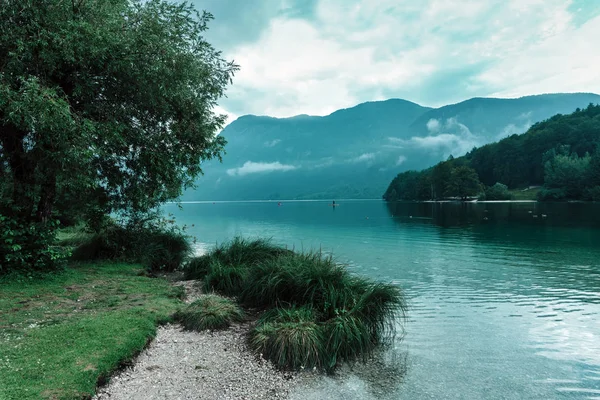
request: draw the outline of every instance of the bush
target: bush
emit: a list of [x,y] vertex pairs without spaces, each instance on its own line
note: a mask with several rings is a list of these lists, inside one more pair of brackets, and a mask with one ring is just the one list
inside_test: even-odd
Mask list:
[[55,246],[55,233],[58,226],[58,221],[24,223],[13,217],[8,213],[0,213],[0,274],[13,272],[48,271],[60,269],[65,266],[69,251]]
[[564,189],[552,189],[542,188],[538,193],[538,200],[543,201],[562,201],[566,199],[567,195]]
[[490,187],[486,188],[483,196],[485,200],[512,200],[512,195],[508,190],[507,186],[501,183],[497,182],[497,183]]
[[585,199],[591,201],[600,201],[600,186],[595,186],[585,190],[584,197]]
[[175,318],[183,325],[185,329],[198,331],[205,330],[214,330],[225,329],[235,322],[243,321],[244,315],[243,311],[232,301],[226,298],[212,294],[204,296],[188,305],[182,310],[175,314]]
[[143,220],[129,220],[125,222],[112,221],[104,225],[101,230],[73,251],[73,259],[80,260],[109,259],[143,263],[150,271],[163,271],[170,272],[180,267],[191,252],[191,247],[185,235],[175,227],[167,227],[163,219],[153,216]]

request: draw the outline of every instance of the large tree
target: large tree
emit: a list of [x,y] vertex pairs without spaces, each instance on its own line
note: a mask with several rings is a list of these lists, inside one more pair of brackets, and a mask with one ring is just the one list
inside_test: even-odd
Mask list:
[[201,173],[201,161],[221,156],[225,140],[215,134],[224,125],[224,116],[216,115],[213,109],[237,69],[235,63],[226,61],[202,36],[212,15],[196,12],[190,4],[176,4],[162,0],[4,0],[0,9],[0,175],[3,180],[4,205],[13,209],[21,220],[44,220],[50,216],[58,196],[72,200],[101,201],[105,210],[125,209],[144,210],[175,197]]
[[447,194],[450,196],[458,197],[464,200],[465,199],[470,196],[474,196],[480,193],[482,189],[477,173],[475,170],[467,166],[460,166],[452,169],[449,181],[447,183]]

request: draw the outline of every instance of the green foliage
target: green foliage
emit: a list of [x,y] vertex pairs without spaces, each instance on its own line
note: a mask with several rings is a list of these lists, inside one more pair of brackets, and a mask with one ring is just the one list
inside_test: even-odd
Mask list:
[[[463,197],[477,194],[474,175],[458,168],[471,167],[484,185],[493,185],[500,181],[512,189],[545,184],[545,188],[539,192],[538,199],[546,200],[593,199],[592,187],[600,186],[600,150],[596,150],[600,141],[600,105],[590,105],[586,108],[577,110],[569,115],[557,115],[545,121],[534,124],[524,135],[513,135],[495,143],[476,148],[462,157],[440,163],[434,167],[423,171],[399,174],[391,183],[383,197],[389,201],[391,193],[395,191],[400,199],[415,200],[422,200],[412,189],[404,191],[404,198],[400,191],[407,187],[421,186],[431,185],[434,200],[449,196]],[[460,182],[471,182],[464,187]],[[487,189],[485,199],[490,199]],[[490,193],[494,198],[497,193]]]
[[55,273],[29,279],[21,276],[0,278],[0,339],[0,378],[0,400],[35,400],[44,398],[73,399],[92,398],[99,381],[109,376],[124,363],[128,362],[143,349],[156,332],[156,325],[167,322],[180,305],[173,288],[166,280],[149,278],[139,274],[144,270],[140,265],[104,263],[96,264],[72,265]]
[[[0,19],[3,23],[0,45],[0,202],[11,207],[10,217],[17,220],[21,229],[38,232],[35,222],[46,222],[56,215],[70,225],[88,219],[96,230],[102,215],[121,210],[145,211],[180,195],[183,188],[191,187],[202,172],[202,161],[221,157],[225,143],[224,137],[215,135],[225,122],[225,116],[215,114],[213,110],[238,67],[222,59],[220,53],[203,39],[212,16],[207,13],[200,14],[188,3],[177,4],[164,0],[137,1],[121,0],[99,1],[5,0],[0,8]],[[178,246],[171,240],[167,247]],[[33,254],[25,257],[39,258]]]
[[301,308],[281,309],[277,308],[262,318],[260,323],[250,332],[250,346],[253,350],[272,362],[279,368],[297,369],[319,367],[323,367],[323,359],[326,354],[324,346],[326,339],[323,334],[323,329],[317,322],[314,314],[309,308]]
[[458,166],[460,167],[453,168],[451,172],[450,179],[447,184],[447,195],[454,197],[458,197],[465,200],[467,197],[474,196],[480,193],[482,188],[476,171],[469,167],[465,166]]
[[210,264],[213,260],[209,255],[205,254],[205,255],[194,257],[189,260],[183,267],[184,275],[184,279],[188,280],[197,279],[204,279],[210,270]]
[[26,223],[12,216],[0,214],[0,275],[15,272],[50,271],[64,267],[69,252],[62,248],[55,246],[55,232],[59,222],[53,221],[46,223]]
[[512,196],[509,191],[507,186],[499,182],[490,187],[486,187],[483,196],[483,200],[511,200]]
[[271,241],[264,239],[259,239],[251,240],[240,237],[234,237],[231,241],[223,243],[219,245],[209,253],[191,260],[184,269],[186,279],[203,279],[206,275],[212,262],[217,262],[225,266],[233,265],[243,267],[254,265],[270,259],[274,259],[283,254],[291,252],[271,243]]
[[214,294],[211,294],[203,296],[197,300],[186,306],[181,310],[177,312],[175,317],[186,329],[198,331],[205,330],[215,330],[226,329],[234,322],[238,322],[243,320],[244,314],[240,307],[231,300]]
[[231,296],[238,296],[245,284],[248,274],[248,266],[237,264],[225,264],[217,260],[212,260],[209,266],[209,270],[204,279],[204,288],[208,291],[213,290],[224,295]]
[[143,263],[150,271],[173,271],[183,265],[192,250],[185,234],[175,226],[173,220],[167,220],[154,214],[150,214],[143,217],[138,215],[122,221],[113,221],[104,226],[100,231],[73,251],[73,260],[94,260],[98,259],[121,260]]

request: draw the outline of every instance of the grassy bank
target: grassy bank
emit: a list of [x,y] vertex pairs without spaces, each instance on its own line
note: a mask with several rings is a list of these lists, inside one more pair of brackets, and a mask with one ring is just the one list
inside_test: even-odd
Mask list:
[[168,321],[179,305],[182,292],[175,289],[165,280],[145,277],[142,273],[144,269],[138,265],[105,262],[101,263],[74,265],[61,272],[38,279],[1,278],[0,283],[0,399],[79,399],[93,395],[97,382],[103,380],[116,368],[139,352],[155,334],[157,324]]
[[529,200],[538,201],[538,193],[541,191],[542,187],[534,187],[526,189],[514,189],[509,191],[513,200]]

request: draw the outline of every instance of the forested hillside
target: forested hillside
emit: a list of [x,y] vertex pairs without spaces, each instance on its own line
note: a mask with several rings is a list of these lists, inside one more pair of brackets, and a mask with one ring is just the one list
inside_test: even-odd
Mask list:
[[523,135],[515,134],[496,143],[488,144],[470,151],[465,156],[441,162],[434,167],[421,171],[409,171],[398,174],[392,181],[383,197],[387,200],[421,200],[438,199],[446,197],[466,197],[478,195],[482,198],[495,199],[505,199],[509,197],[507,188],[520,188],[535,185],[545,186],[539,195],[541,200],[600,200],[600,105],[590,104],[586,109],[577,109],[574,113],[566,115],[559,114],[544,121],[535,124]]

